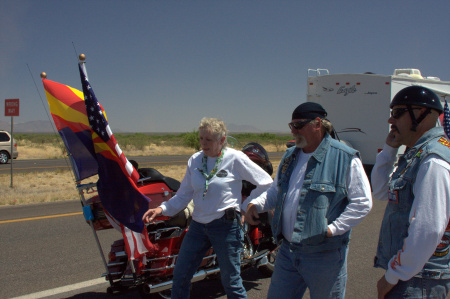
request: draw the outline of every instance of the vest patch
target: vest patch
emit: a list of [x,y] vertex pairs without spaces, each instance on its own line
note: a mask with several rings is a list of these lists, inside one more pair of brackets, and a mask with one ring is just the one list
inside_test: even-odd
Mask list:
[[442,137],[437,141],[443,145],[448,147],[449,149],[450,147],[450,143],[446,138]]
[[396,190],[393,191],[389,190],[388,194],[388,198],[389,202],[393,203],[397,203],[398,205],[398,191]]
[[423,152],[423,151],[421,148],[416,154],[415,156],[418,158],[420,158],[420,157]]
[[284,160],[282,167],[282,170],[281,171],[283,175],[286,171],[292,159],[292,155],[290,156]]
[[444,256],[448,254],[450,250],[450,238],[448,235],[444,234],[439,244],[436,249],[436,251],[432,254],[435,256],[440,257]]

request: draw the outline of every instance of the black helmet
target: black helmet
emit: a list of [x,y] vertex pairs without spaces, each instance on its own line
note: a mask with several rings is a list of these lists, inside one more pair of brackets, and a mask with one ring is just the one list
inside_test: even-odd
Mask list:
[[273,172],[273,168],[266,151],[261,145],[257,143],[251,142],[244,146],[242,150],[249,158],[263,169],[271,176]]
[[[258,165],[270,175],[272,175],[273,171],[273,167],[270,161],[267,153],[265,149],[260,144],[251,142],[244,146],[242,150],[250,159]],[[247,181],[243,180],[242,184],[242,188],[241,192],[242,196],[247,197],[249,196],[252,190],[256,188],[256,186]]]
[[409,86],[399,91],[394,97],[390,105],[390,109],[391,108],[396,105],[406,105],[410,106],[412,105],[430,108],[439,111],[439,113],[443,113],[443,108],[439,98],[434,92],[427,88],[420,86]]

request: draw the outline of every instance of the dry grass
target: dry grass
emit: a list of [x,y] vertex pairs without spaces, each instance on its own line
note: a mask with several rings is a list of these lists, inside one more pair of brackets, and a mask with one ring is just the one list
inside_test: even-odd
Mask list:
[[[19,173],[13,175],[13,188],[11,188],[11,179],[10,175],[0,175],[0,191],[1,189],[0,205],[19,205],[36,203],[73,200],[80,199],[77,193],[73,176],[70,171],[57,171],[55,172],[29,173]],[[184,176],[186,165],[167,165],[158,167],[159,171],[166,176],[174,178],[181,181]],[[82,183],[96,182],[97,178],[93,177],[83,181]],[[275,174],[279,161],[272,161]]]
[[0,188],[1,192],[0,205],[17,205],[46,202],[63,201],[77,199],[77,194],[73,177],[69,171],[56,171],[54,172],[30,173],[21,173],[13,174],[13,186],[11,189],[11,179],[10,175],[0,175]]
[[[26,173],[18,173],[13,175],[13,186],[11,189],[11,178],[9,174],[0,175],[0,205],[19,205],[35,203],[73,200],[79,199],[74,178],[71,171],[63,171],[59,170],[54,172]],[[19,156],[20,159],[47,159],[64,158],[65,154],[63,150],[54,146],[43,146],[38,148],[34,145],[21,144]],[[167,153],[176,154],[193,154],[195,150],[184,147],[164,146],[150,145],[143,150],[136,150],[132,148],[122,148],[126,156],[166,155]],[[157,168],[163,175],[174,178],[181,181],[185,173],[186,165],[162,165]],[[93,177],[83,181],[82,183],[96,182],[97,178]],[[275,146],[263,145],[269,151],[276,151]],[[279,161],[271,161],[274,167],[275,174]]]
[[[10,175],[0,175],[0,191],[1,189],[0,205],[21,205],[25,204],[72,200],[79,199],[74,178],[71,171],[63,171],[48,172],[34,173],[19,173],[13,175],[13,188],[11,188],[11,179]],[[159,167],[158,170],[163,174],[181,181],[184,176],[186,165],[168,165]],[[82,183],[96,182],[98,178],[94,176],[83,181]]]
[[[21,142],[19,150],[19,159],[61,159],[67,157],[64,148],[59,147],[47,144],[38,147],[36,144],[32,144],[27,142]],[[170,146],[152,144],[145,146],[143,150],[137,149],[132,146],[121,147],[126,156],[154,156],[171,154],[172,155],[191,155],[195,153],[194,149],[183,146]],[[267,151],[270,152],[285,151],[285,144],[280,150],[280,146],[272,144],[262,144]]]
[[19,149],[19,159],[57,159],[64,158],[66,154],[64,149],[51,145],[45,144],[38,146],[25,141],[20,144]]
[[[65,149],[50,145],[43,145],[37,148],[35,144],[20,144],[19,153],[19,159],[61,159],[66,157]],[[126,156],[148,156],[167,155],[168,153],[180,155],[191,155],[196,151],[193,149],[181,146],[166,146],[160,145],[150,144],[142,150],[137,149],[132,146],[129,146],[122,148],[123,151]]]

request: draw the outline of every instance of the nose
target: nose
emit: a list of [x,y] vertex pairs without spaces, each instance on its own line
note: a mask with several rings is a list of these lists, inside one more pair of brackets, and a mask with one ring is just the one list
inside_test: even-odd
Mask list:
[[396,120],[396,119],[391,116],[390,116],[388,120],[389,125],[390,124],[394,124]]
[[293,125],[291,129],[290,127],[291,133],[292,134],[296,134],[298,131]]

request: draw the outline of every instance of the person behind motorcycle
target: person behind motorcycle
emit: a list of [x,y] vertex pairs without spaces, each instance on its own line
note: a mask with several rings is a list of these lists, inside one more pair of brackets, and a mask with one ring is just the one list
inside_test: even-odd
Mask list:
[[246,298],[246,292],[240,274],[240,258],[242,250],[243,233],[240,227],[241,195],[242,180],[248,181],[256,186],[244,204],[268,189],[272,182],[272,178],[246,155],[242,152],[227,147],[226,138],[227,132],[225,124],[216,118],[203,118],[200,123],[199,130],[199,137],[202,150],[191,156],[188,162],[186,173],[180,187],[175,196],[155,209],[149,209],[143,216],[143,221],[150,222],[158,215],[173,216],[187,206],[192,198],[195,206],[192,216],[192,221],[182,243],[173,274],[172,298],[189,298],[189,292],[192,278],[200,264],[207,250],[212,246],[215,252],[220,269],[221,281],[228,298]]
[[300,105],[294,110],[289,126],[296,141],[296,146],[288,149],[281,160],[277,173],[271,188],[258,197],[252,200],[247,209],[245,220],[253,225],[258,224],[258,213],[275,209],[272,221],[273,238],[282,243],[278,252],[267,298],[302,298],[308,287],[312,298],[344,298],[347,278],[347,253],[351,228],[360,222],[368,213],[372,206],[370,185],[357,151],[332,138],[332,125],[326,118],[327,114],[323,107],[316,103],[308,102]]

